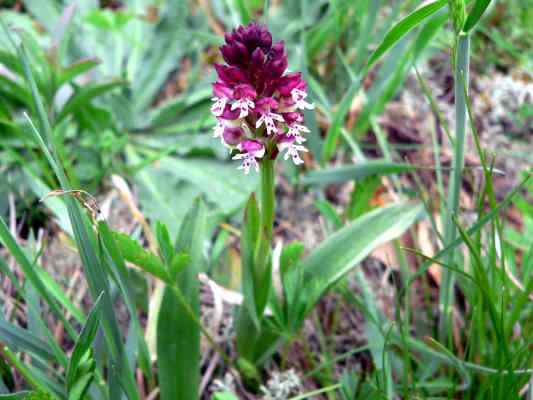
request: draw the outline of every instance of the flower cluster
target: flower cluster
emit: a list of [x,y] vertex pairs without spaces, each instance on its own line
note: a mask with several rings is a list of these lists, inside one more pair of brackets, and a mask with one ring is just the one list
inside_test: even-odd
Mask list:
[[213,85],[213,103],[211,110],[217,121],[214,131],[214,137],[219,138],[225,146],[238,151],[232,159],[241,160],[242,164],[238,169],[243,169],[246,175],[252,167],[258,172],[261,159],[275,159],[280,152],[285,152],[284,159],[291,158],[295,164],[303,164],[300,153],[308,150],[302,145],[306,140],[303,135],[310,131],[303,123],[303,110],[315,108],[307,100],[306,84],[299,73],[286,73],[288,62],[283,42],[272,43],[272,35],[265,27],[255,23],[245,26],[241,26],[225,35],[225,43],[220,49],[226,65],[215,64],[218,78]]

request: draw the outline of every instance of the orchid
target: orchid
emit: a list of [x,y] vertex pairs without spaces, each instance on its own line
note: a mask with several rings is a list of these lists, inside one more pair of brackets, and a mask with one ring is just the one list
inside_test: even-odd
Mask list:
[[223,145],[237,152],[232,158],[243,162],[240,168],[247,175],[251,169],[259,171],[262,160],[275,160],[280,152],[286,151],[285,159],[291,158],[296,165],[304,163],[299,153],[308,151],[302,144],[306,139],[302,136],[310,131],[304,124],[303,110],[315,108],[313,104],[306,101],[307,96],[306,85],[300,73],[287,73],[288,60],[282,41],[273,44],[271,33],[264,26],[251,22],[248,26],[240,26],[225,36],[225,44],[219,49],[226,64],[215,64],[218,78],[213,85],[213,104],[210,110],[217,120],[214,130],[214,138],[220,138]]

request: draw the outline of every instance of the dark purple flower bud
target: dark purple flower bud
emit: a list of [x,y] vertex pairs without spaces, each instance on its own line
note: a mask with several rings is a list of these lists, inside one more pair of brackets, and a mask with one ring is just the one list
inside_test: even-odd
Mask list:
[[223,83],[219,82],[216,82],[212,84],[213,88],[213,93],[215,97],[220,98],[231,98],[233,95],[233,90],[227,85]]
[[303,122],[303,117],[301,113],[297,112],[286,112],[288,113],[283,113],[282,115],[285,121],[288,125],[291,125],[295,123],[299,123]]
[[239,99],[244,98],[255,99],[257,95],[255,90],[254,87],[248,84],[241,84],[234,87],[234,99]]
[[229,85],[233,85],[241,83],[247,83],[247,78],[242,69],[235,67],[230,67],[218,64],[215,64],[215,68],[218,74],[220,80],[224,83]]
[[240,110],[235,109],[235,107],[233,110],[231,105],[227,104],[219,117],[220,119],[229,120],[235,120],[239,118]]
[[294,88],[305,90],[305,81],[302,80],[301,73],[297,72],[298,73],[290,73],[281,78],[276,81],[276,87],[280,94],[285,97],[290,96],[291,92]]

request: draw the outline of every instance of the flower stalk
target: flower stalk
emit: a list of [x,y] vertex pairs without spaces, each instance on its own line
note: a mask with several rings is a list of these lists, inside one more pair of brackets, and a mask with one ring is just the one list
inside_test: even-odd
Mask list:
[[257,258],[256,262],[260,263],[262,260],[266,260],[272,243],[274,219],[275,213],[275,173],[274,169],[275,165],[275,160],[263,160],[261,166],[261,195],[260,199],[261,205],[261,234],[259,243],[259,248],[257,252]]

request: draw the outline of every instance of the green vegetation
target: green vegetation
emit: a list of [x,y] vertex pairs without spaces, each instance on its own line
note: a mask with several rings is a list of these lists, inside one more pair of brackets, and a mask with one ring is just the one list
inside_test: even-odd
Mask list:
[[[0,22],[0,399],[130,400],[259,399],[533,399],[533,185],[530,165],[533,86],[531,74],[532,1],[494,2],[487,0],[455,1],[334,0],[129,0],[117,1],[17,0],[2,3]],[[304,166],[262,159],[260,174],[243,175],[211,133],[217,121],[210,113],[215,63],[223,62],[218,50],[225,32],[255,20],[267,25],[275,40],[284,40],[291,71],[302,71],[314,109],[305,110],[307,149]],[[497,98],[479,87],[497,74],[514,74],[511,96],[501,87]],[[499,147],[502,141],[524,147],[520,155]],[[504,98],[514,96],[511,107]]]

